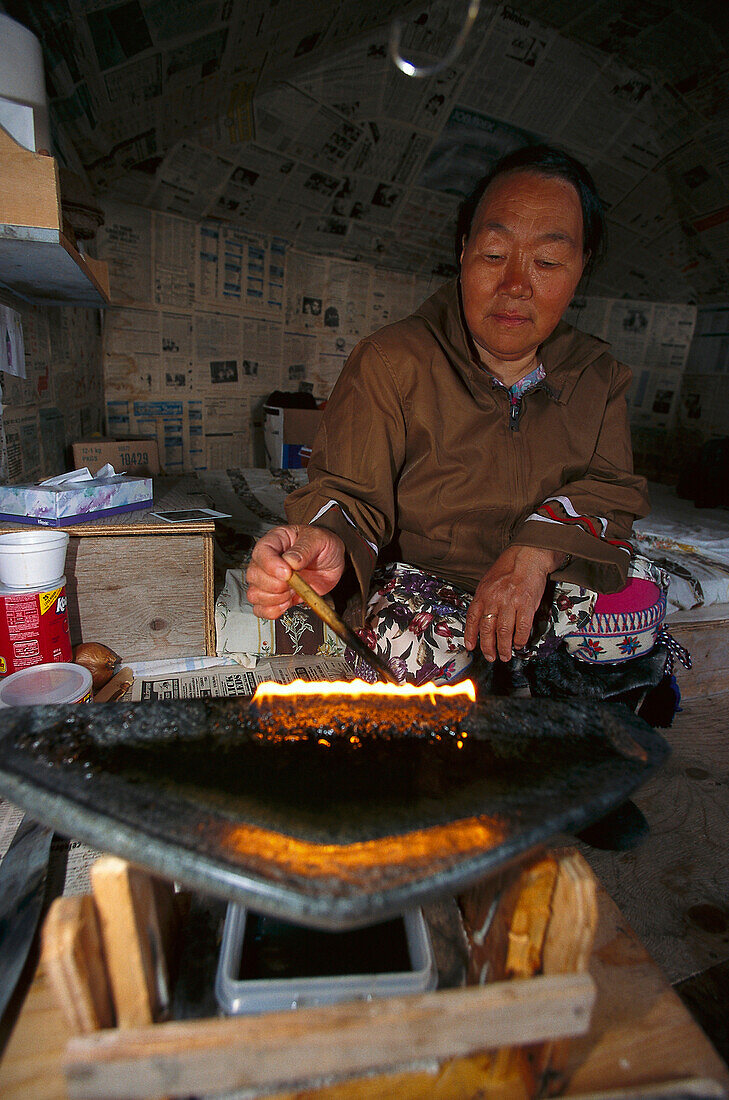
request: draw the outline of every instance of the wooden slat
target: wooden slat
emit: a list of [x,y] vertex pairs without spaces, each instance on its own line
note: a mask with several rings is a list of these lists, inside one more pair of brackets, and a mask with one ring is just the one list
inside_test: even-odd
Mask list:
[[214,582],[214,539],[212,534],[208,534],[203,537],[202,549],[203,559],[203,609],[205,640],[205,654],[209,656],[217,655],[215,617]]
[[96,911],[92,896],[63,896],[54,900],[45,921],[43,931],[43,962],[59,1005],[73,1033],[85,1033],[114,1026],[114,1015]]
[[[583,973],[587,971],[598,925],[597,882],[588,864],[577,851],[567,851],[557,860],[557,875],[550,903],[551,914],[545,933],[540,960],[542,972],[546,974]],[[541,1081],[543,1089],[547,1084],[552,1095],[561,1092],[568,1079],[568,1069],[571,1052],[570,1039],[554,1039],[533,1053],[532,1064],[536,1079]]]
[[154,1022],[169,1006],[169,974],[162,926],[167,917],[161,918],[152,876],[121,859],[109,856],[98,859],[91,869],[93,897],[99,917],[109,979],[119,1028],[132,1028]]
[[587,970],[598,923],[597,882],[588,864],[577,851],[564,854],[558,861],[558,872],[551,904],[551,914],[544,940],[541,965],[545,974],[583,972]]
[[86,268],[90,278],[93,283],[98,289],[101,295],[109,302],[111,297],[108,263],[94,258],[89,255],[85,254],[81,257],[81,261]]
[[[459,898],[470,947],[472,981],[482,982],[502,978],[531,981],[535,974],[554,974],[586,971],[597,926],[597,884],[588,864],[577,851],[567,850],[558,857],[549,852],[520,867],[507,869],[495,880],[486,880],[467,891]],[[570,1039],[554,1039],[528,1051],[513,1050],[504,1056],[504,1063],[512,1062],[512,1071],[526,1081],[531,1073],[529,1095],[541,1094],[543,1087],[565,1079],[570,1047]]]
[[729,691],[729,624],[726,620],[704,621],[698,619],[693,622],[670,624],[669,629],[673,637],[691,653],[692,668],[687,670],[677,663],[675,673],[684,700],[699,698],[711,694]]
[[171,1023],[131,1030],[106,1031],[70,1040],[65,1069],[71,1098],[138,1098],[165,1095],[181,1096],[208,1091],[213,1081],[216,1091],[265,1086],[408,1064],[423,1058],[444,1058],[476,1051],[586,1032],[596,991],[588,975],[539,977],[527,982],[507,982],[468,989],[381,1000],[376,1003],[354,1002],[257,1017]]

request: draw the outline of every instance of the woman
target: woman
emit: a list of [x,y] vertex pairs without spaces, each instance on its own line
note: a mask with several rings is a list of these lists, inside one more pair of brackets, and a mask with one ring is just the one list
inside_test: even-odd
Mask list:
[[308,468],[310,482],[287,498],[289,524],[272,530],[256,544],[247,574],[249,599],[257,616],[276,618],[299,600],[286,583],[294,568],[322,595],[334,589],[351,561],[364,599],[376,581],[367,610],[366,640],[378,644],[401,679],[446,681],[462,674],[478,647],[488,662],[507,662],[527,645],[550,578],[563,580],[595,593],[614,593],[627,584],[632,520],[648,513],[645,479],[634,476],[625,396],[632,376],[603,342],[574,330],[560,320],[583,275],[599,251],[603,230],[601,207],[590,175],[577,161],[554,148],[541,146],[524,148],[500,161],[461,210],[460,277],[440,288],[417,312],[362,341],[351,355],[329,399]]

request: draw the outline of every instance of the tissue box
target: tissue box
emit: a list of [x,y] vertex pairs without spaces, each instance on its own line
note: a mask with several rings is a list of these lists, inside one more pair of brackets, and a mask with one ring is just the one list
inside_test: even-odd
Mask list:
[[0,518],[18,523],[56,527],[84,522],[124,512],[152,507],[152,478],[138,478],[121,474],[113,476],[91,479],[63,485],[0,485]]

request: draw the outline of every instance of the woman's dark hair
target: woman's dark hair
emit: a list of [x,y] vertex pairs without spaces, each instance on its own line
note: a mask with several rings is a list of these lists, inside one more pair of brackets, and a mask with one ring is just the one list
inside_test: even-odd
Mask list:
[[588,256],[584,274],[589,274],[602,253],[605,233],[605,220],[603,206],[592,178],[586,167],[567,153],[555,147],[543,144],[522,147],[502,157],[478,183],[459,209],[456,233],[456,255],[459,266],[463,239],[469,236],[476,211],[487,188],[499,176],[519,172],[528,172],[547,177],[562,179],[571,184],[577,192],[580,200],[583,224],[583,254]]

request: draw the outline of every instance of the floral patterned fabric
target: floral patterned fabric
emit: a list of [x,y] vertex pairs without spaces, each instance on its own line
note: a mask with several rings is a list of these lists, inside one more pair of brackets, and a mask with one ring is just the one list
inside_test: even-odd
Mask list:
[[[451,682],[466,674],[474,657],[464,646],[464,635],[466,614],[472,598],[470,593],[447,582],[435,575],[398,561],[377,570],[374,576],[372,592],[366,608],[366,625],[357,632],[365,643],[384,657],[399,680],[417,685],[430,682],[440,684]],[[357,676],[369,682],[377,680],[375,671],[348,648],[344,655]]]
[[[383,656],[401,682],[445,684],[467,676],[475,656],[465,648],[464,639],[466,616],[473,594],[445,581],[440,577],[399,561],[377,570],[366,611],[366,626],[357,632],[364,642]],[[520,655],[528,659],[536,654],[553,650],[569,631],[582,628],[590,620],[597,594],[572,584],[561,582],[549,589],[538,615],[529,645]],[[370,682],[377,680],[376,673],[348,647],[345,657],[357,676]]]
[[[467,676],[475,656],[465,649],[464,638],[466,616],[472,594],[413,566],[398,562],[377,570],[366,612],[366,626],[358,631],[364,642],[383,656],[401,682],[445,684]],[[524,660],[546,656],[575,639],[601,645],[601,639],[590,636],[599,618],[594,611],[598,593],[561,580],[548,585],[528,645],[518,655]],[[654,581],[663,587],[668,578],[647,559],[637,557],[631,568],[631,575]],[[376,673],[348,647],[344,656],[359,677],[370,682],[376,681]],[[608,657],[612,662],[626,660],[645,651],[645,646],[632,648],[627,644]],[[658,614],[648,649],[653,645],[663,616]],[[598,650],[586,654],[582,651],[572,653],[577,659],[596,658]],[[665,596],[661,592],[662,608],[665,613]]]
[[528,659],[538,654],[543,656],[555,650],[566,636],[572,632],[584,629],[591,619],[598,594],[592,590],[566,582],[548,583],[542,603],[535,616],[534,625],[530,639],[521,656]]

